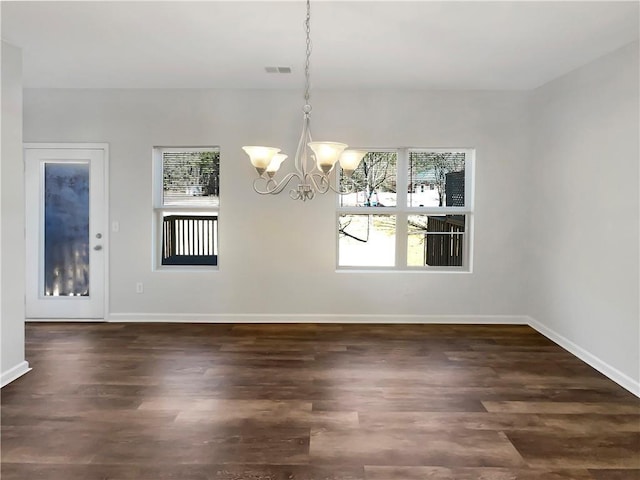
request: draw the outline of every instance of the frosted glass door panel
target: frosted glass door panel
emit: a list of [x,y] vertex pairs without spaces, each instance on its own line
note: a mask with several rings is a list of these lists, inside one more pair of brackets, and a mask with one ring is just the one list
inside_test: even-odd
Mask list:
[[44,175],[44,296],[89,296],[89,182],[90,174],[89,164],[56,163],[46,163]]
[[105,315],[107,249],[108,245],[106,184],[107,160],[107,146],[103,144],[26,144],[25,148],[26,292],[26,318],[66,319],[103,319]]

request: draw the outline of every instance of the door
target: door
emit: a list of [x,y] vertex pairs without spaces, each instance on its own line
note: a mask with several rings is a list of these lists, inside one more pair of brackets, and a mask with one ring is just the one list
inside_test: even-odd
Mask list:
[[26,239],[26,318],[69,319],[103,319],[105,315],[106,261],[107,234],[106,223],[106,171],[108,150],[106,144],[26,144],[25,149]]

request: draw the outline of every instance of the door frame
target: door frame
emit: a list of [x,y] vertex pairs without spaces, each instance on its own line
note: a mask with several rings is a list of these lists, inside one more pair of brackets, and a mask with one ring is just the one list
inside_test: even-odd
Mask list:
[[[23,144],[23,167],[26,172],[26,151],[29,149],[73,149],[84,150],[91,149],[104,151],[103,161],[103,183],[104,199],[102,211],[103,217],[103,223],[102,227],[103,237],[103,255],[104,259],[103,274],[103,291],[104,295],[103,318],[37,318],[27,317],[27,321],[32,322],[55,322],[66,321],[89,322],[105,322],[109,317],[109,309],[110,303],[109,298],[109,285],[110,245],[110,234],[109,200],[110,196],[109,183],[109,143],[74,143],[28,142]],[[29,258],[30,253],[27,249],[25,261],[27,272],[25,286],[25,293],[30,287],[28,283],[29,277],[28,269],[31,268]],[[25,226],[29,225],[26,217],[29,213],[25,208]],[[25,175],[25,199],[27,194],[26,187],[28,180]],[[35,261],[39,264],[39,258]],[[41,267],[37,265],[38,270]]]

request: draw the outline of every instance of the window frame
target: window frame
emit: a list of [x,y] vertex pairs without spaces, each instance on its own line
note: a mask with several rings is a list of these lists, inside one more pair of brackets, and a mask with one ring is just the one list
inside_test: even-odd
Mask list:
[[[219,244],[220,194],[218,194],[218,206],[194,205],[172,205],[164,206],[163,163],[163,153],[206,152],[216,152],[221,158],[221,150],[219,146],[205,146],[173,147],[153,146],[152,151],[152,203],[153,211],[152,226],[153,234],[152,257],[152,271],[171,271],[175,272],[186,271],[218,271],[220,265]],[[163,218],[166,214],[199,215],[209,215],[218,217],[215,234],[218,250],[216,265],[168,265],[162,264],[163,237]]]
[[[472,273],[473,269],[474,203],[475,162],[476,152],[475,148],[457,148],[402,147],[398,148],[361,148],[373,152],[397,152],[396,170],[396,206],[383,207],[371,206],[340,206],[340,195],[336,193],[336,215],[335,219],[336,237],[336,248],[335,263],[337,272],[409,272],[420,273],[425,272],[438,273]],[[411,152],[440,153],[465,153],[465,207],[408,207],[409,159]],[[407,266],[408,242],[408,218],[411,215],[465,215],[465,231],[463,235],[463,262],[461,266]],[[396,230],[395,235],[395,266],[340,266],[340,234],[338,230],[341,215],[359,215],[395,215]],[[338,171],[335,182],[339,187],[340,175]]]

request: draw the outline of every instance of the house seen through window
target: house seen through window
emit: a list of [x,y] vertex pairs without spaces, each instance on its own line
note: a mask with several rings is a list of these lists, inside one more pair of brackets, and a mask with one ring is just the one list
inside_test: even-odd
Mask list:
[[157,239],[156,256],[156,264],[160,266],[218,266],[218,233],[220,153],[218,147],[196,148],[167,148],[155,147],[154,152],[154,196]]

